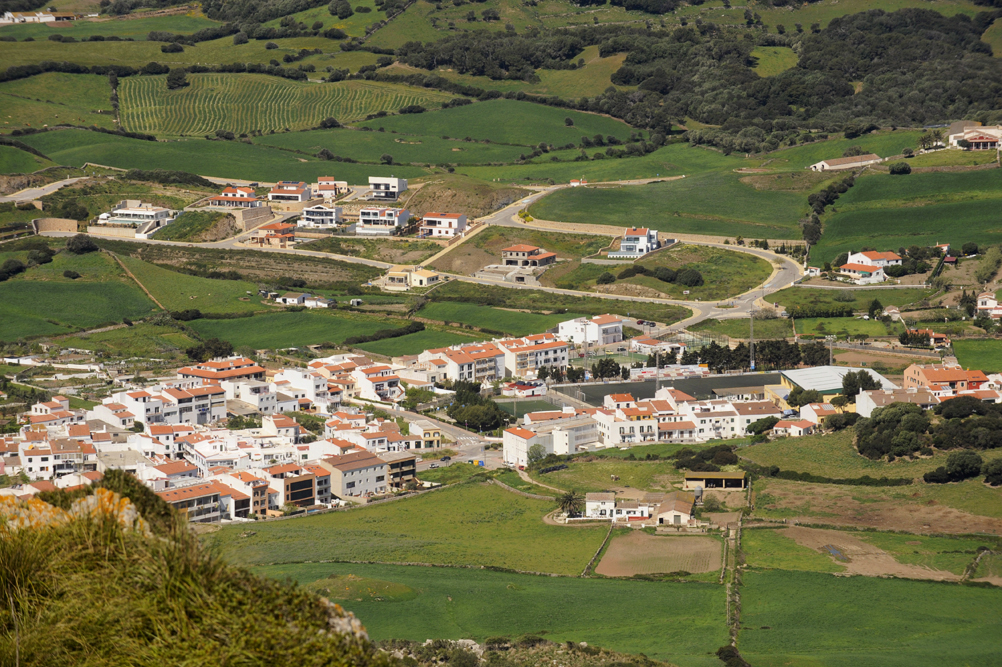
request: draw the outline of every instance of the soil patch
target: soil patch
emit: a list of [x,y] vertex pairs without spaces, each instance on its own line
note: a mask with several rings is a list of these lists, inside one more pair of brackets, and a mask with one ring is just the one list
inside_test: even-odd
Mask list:
[[809,528],[796,526],[785,529],[779,533],[794,540],[800,545],[830,556],[836,562],[844,566],[847,574],[870,576],[889,576],[942,581],[959,581],[961,577],[953,573],[917,565],[903,564],[895,560],[892,555],[845,532]]
[[614,537],[595,572],[604,576],[625,577],[641,574],[651,574],[683,571],[698,573],[718,570],[721,566],[722,547],[720,542],[710,537],[655,536],[635,530],[629,535]]

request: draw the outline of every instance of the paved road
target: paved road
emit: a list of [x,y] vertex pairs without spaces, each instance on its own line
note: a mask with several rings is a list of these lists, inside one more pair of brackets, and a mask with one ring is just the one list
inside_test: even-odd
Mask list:
[[87,177],[76,177],[57,181],[40,187],[30,188],[14,193],[12,195],[0,197],[0,202],[29,202],[53,193],[64,187],[72,184]]

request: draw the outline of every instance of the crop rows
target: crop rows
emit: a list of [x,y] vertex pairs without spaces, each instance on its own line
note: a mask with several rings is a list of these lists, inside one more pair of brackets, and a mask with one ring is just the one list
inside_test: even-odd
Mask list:
[[131,77],[122,81],[120,88],[122,124],[125,130],[171,136],[212,134],[218,128],[240,134],[258,130],[262,132],[303,129],[317,126],[322,118],[333,117],[342,121],[359,119],[380,110],[393,111],[409,105],[438,106],[451,95],[396,85],[361,81],[353,81],[322,85],[296,82],[263,75],[217,74],[189,75],[190,86],[177,90],[167,91],[165,77]]

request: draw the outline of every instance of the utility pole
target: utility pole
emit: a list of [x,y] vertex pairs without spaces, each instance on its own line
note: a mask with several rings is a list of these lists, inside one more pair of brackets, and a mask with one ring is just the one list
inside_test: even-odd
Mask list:
[[754,315],[755,309],[753,301],[750,313],[750,336],[749,343],[750,365],[750,370],[754,372],[755,370],[754,341]]

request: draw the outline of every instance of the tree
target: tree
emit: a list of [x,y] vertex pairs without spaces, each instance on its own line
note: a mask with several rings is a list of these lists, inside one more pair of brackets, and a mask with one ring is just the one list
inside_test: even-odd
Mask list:
[[880,301],[875,298],[870,304],[868,309],[868,313],[870,318],[875,318],[883,312],[883,307]]
[[848,403],[848,399],[844,396],[839,395],[832,398],[829,402],[833,407],[840,409],[845,407]]
[[240,45],[248,43],[249,39],[247,33],[243,32],[239,32],[233,35],[233,45]]
[[573,119],[569,117],[565,117],[564,122],[567,127],[575,125]]
[[997,486],[1002,485],[1002,459],[996,459],[986,463],[983,467],[982,472],[985,476],[985,482],[992,486]]
[[700,272],[694,269],[688,268],[678,273],[676,280],[677,283],[690,287],[700,286],[704,284],[704,280]]
[[342,126],[334,117],[328,117],[323,119],[320,123],[320,127],[323,129],[329,129],[338,128]]
[[616,281],[616,277],[612,274],[608,272],[604,272],[596,278],[596,283],[602,285],[612,284]]
[[393,164],[393,159],[392,155],[388,154],[383,154],[380,158],[381,163],[389,165]]
[[822,342],[813,342],[801,345],[801,359],[804,364],[810,366],[819,366],[826,365],[829,360],[829,351]]
[[541,445],[537,443],[530,447],[527,453],[527,461],[529,466],[532,466],[543,460],[547,455],[545,448]]
[[598,379],[619,377],[621,373],[621,367],[614,359],[606,357],[601,359],[592,366],[592,377]]
[[904,162],[900,162],[890,165],[889,171],[891,175],[907,175],[911,173],[911,167],[908,163]]
[[966,256],[976,255],[978,252],[978,244],[973,242],[968,242],[963,244],[962,249],[962,253]]
[[947,473],[952,481],[962,481],[977,476],[981,473],[983,462],[982,457],[975,452],[968,450],[951,453],[948,457],[945,468]]
[[326,148],[322,148],[317,154],[316,157],[321,160],[328,161],[333,160],[335,156],[334,156],[332,152]]
[[842,395],[847,399],[849,403],[855,403],[857,395],[862,391],[880,389],[880,384],[865,369],[860,371],[847,373],[843,378],[842,389]]
[[230,356],[233,351],[233,347],[231,343],[216,338],[212,338],[197,345],[190,347],[185,350],[185,354],[193,361],[200,362],[204,362],[214,358]]
[[575,383],[582,382],[585,378],[586,371],[582,368],[572,367],[569,366],[566,374],[568,382]]
[[537,378],[544,381],[550,377],[550,368],[545,366],[538,369],[537,374]]
[[181,68],[175,68],[170,71],[167,76],[166,81],[167,89],[172,90],[182,88],[188,85],[188,82],[186,78],[186,71]]
[[757,435],[763,433],[772,429],[779,420],[777,417],[771,416],[762,418],[750,424],[747,428],[747,432],[753,435]]
[[348,18],[354,14],[348,0],[333,0],[328,7],[329,12],[332,16],[336,16],[341,20]]
[[99,250],[97,244],[88,236],[84,234],[77,234],[68,240],[65,247],[68,252],[77,255],[81,255]]
[[79,273],[73,270],[66,270],[63,272],[63,276],[69,279],[74,280],[81,277]]
[[804,390],[799,386],[792,389],[786,400],[791,407],[800,407],[812,403],[817,403],[821,402],[822,398],[821,394],[816,390]]
[[579,514],[583,503],[583,497],[574,490],[570,490],[558,497],[558,505],[561,511],[569,516],[574,516]]

